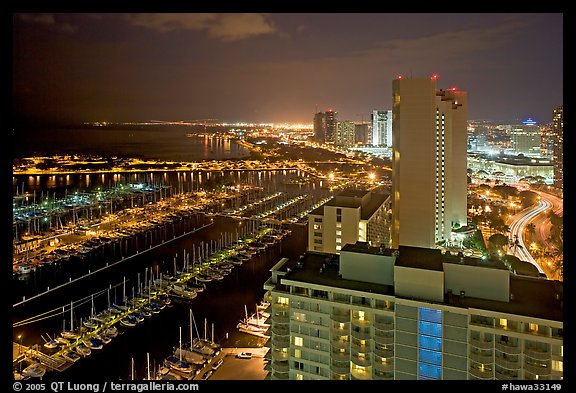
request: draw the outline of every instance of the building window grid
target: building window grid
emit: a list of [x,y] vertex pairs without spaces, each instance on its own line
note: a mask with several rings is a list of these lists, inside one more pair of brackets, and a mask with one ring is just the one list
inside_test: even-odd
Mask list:
[[442,379],[442,311],[426,308],[419,308],[418,335],[418,379]]

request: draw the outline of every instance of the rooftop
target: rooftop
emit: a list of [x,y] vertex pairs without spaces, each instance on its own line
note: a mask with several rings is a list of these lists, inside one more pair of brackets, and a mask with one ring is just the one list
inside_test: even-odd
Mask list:
[[361,208],[361,219],[366,220],[370,219],[377,209],[386,201],[389,196],[389,193],[372,192],[364,190],[349,189],[340,193],[321,206],[313,210],[310,214],[315,215],[323,215],[325,206],[341,207],[348,208]]
[[[563,286],[561,282],[539,278],[515,275],[510,272],[510,286],[511,300],[507,302],[468,297],[446,296],[443,304],[466,308],[476,308],[490,311],[507,313],[556,321],[563,321]],[[307,252],[298,260],[289,260],[279,269],[287,273],[281,279],[342,289],[354,290],[391,296],[395,296],[394,286],[342,279],[339,275],[339,256],[335,254],[312,252]],[[442,255],[440,250],[430,250],[426,251],[417,247],[400,247],[399,254],[395,264],[410,267],[437,270],[442,270],[442,262],[451,263],[460,263],[460,257]],[[506,268],[494,261],[482,261],[477,258],[465,258],[464,263],[469,265],[500,269]],[[344,246],[342,251],[361,252],[372,254],[379,254],[381,249],[374,247],[365,247],[357,244]]]

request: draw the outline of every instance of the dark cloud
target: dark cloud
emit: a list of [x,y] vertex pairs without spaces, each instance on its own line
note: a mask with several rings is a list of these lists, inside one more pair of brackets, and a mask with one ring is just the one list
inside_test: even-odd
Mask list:
[[240,40],[256,36],[274,33],[275,31],[273,24],[266,15],[251,13],[226,14],[210,13],[182,14],[172,13],[166,13],[162,14],[131,14],[127,15],[127,19],[132,25],[139,26],[155,30],[164,33],[178,29],[193,30],[202,30],[207,31],[210,36],[225,41],[233,41]]
[[390,109],[392,80],[400,74],[418,77],[439,74],[439,88],[456,87],[469,93],[469,118],[508,119],[528,115],[543,122],[551,119],[552,107],[562,105],[563,71],[563,14],[268,14],[224,14],[214,13],[180,14],[64,14],[14,14],[13,89],[15,114],[21,116],[63,117],[83,121],[142,121],[151,119],[219,118],[224,121],[311,121],[314,111],[331,107],[339,111],[342,119],[357,120],[374,109]]

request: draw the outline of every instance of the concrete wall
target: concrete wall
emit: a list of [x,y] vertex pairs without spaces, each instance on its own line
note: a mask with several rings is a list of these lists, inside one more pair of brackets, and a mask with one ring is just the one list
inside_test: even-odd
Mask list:
[[444,272],[424,269],[418,269],[399,266],[394,266],[394,277],[395,295],[401,297],[442,302],[444,299]]
[[460,264],[444,263],[443,266],[445,281],[445,291],[451,290],[455,296],[459,296],[461,291],[465,291],[465,296],[500,301],[509,302],[510,286],[510,272],[507,270],[490,268]]
[[394,271],[395,257],[383,255],[365,254],[355,252],[343,251],[340,254],[340,273],[344,279],[388,285],[394,285]]

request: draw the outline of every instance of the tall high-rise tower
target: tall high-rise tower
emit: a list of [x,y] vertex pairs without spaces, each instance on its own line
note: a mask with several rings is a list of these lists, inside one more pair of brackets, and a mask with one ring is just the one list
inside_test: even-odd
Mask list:
[[563,106],[559,106],[553,110],[553,124],[552,128],[554,144],[553,142],[553,164],[554,178],[553,182],[556,187],[563,188]]
[[392,248],[402,245],[432,248],[439,242],[451,239],[451,230],[467,224],[467,94],[456,89],[440,90],[436,88],[437,76],[428,78],[405,78],[399,77],[393,81],[393,107],[392,111],[393,143],[392,210],[393,214],[392,231]]
[[313,122],[314,130],[314,140],[319,143],[324,143],[325,140],[326,126],[325,114],[322,112],[317,112],[314,117],[314,124]]
[[330,143],[335,143],[337,134],[337,112],[330,109],[325,112],[325,121],[326,127],[325,142]]

